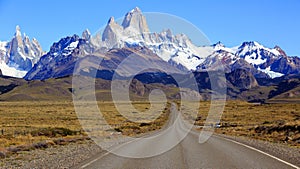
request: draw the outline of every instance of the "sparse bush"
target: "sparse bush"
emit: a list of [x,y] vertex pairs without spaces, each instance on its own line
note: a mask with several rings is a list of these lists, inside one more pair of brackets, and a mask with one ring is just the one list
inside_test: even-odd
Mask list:
[[10,152],[17,153],[15,152],[25,151],[29,151],[33,149],[33,146],[25,145],[21,145],[19,146],[9,147],[7,150]]
[[121,132],[122,132],[122,130],[118,128],[113,128],[116,130],[114,131]]
[[121,128],[125,129],[129,129],[138,130],[141,128],[137,126],[124,126]]
[[63,128],[42,128],[31,132],[31,135],[34,136],[41,136],[52,137],[61,136],[76,135],[77,133],[77,131],[73,131],[69,129]]
[[198,115],[195,120],[196,121],[200,121],[202,118],[203,117]]
[[2,151],[0,151],[0,159],[3,158],[7,157],[6,156],[6,153]]
[[152,124],[148,123],[142,123],[141,122],[140,127],[146,126],[150,126]]
[[61,138],[54,140],[54,143],[58,145],[65,145],[66,144],[66,140],[62,138]]
[[48,148],[48,145],[46,141],[44,141],[42,142],[36,143],[32,145],[34,148],[39,149],[44,148]]

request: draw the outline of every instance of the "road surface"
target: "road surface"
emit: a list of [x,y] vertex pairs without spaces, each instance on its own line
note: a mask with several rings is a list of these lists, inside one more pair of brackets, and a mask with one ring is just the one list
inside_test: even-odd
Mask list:
[[[262,168],[266,169],[268,168],[273,169],[277,168],[280,169],[299,168],[299,167],[256,149],[242,144],[213,134],[206,143],[200,144],[199,141],[199,133],[191,130],[182,141],[170,150],[162,154],[156,156],[144,158],[130,158],[118,156],[112,153],[108,153],[100,154],[84,162],[74,168],[97,169],[133,169],[137,168],[152,169],[174,169],[219,168],[228,168],[255,169]],[[141,156],[150,155],[166,146],[168,147],[168,143],[175,139],[180,137],[185,134],[186,129],[181,120],[176,122],[175,116],[171,116],[170,121],[176,125],[166,133],[156,139],[132,141],[123,145],[117,147],[114,151],[120,154],[127,152],[129,156],[132,155],[141,154]]]

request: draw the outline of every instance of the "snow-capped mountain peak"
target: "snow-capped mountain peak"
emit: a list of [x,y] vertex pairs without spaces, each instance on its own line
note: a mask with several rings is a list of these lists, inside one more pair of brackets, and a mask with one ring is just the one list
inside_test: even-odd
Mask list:
[[126,14],[124,19],[122,23],[122,27],[125,29],[133,29],[137,31],[139,33],[149,32],[149,29],[146,20],[145,16],[143,16],[142,11],[137,7],[135,7],[135,8]]
[[[136,45],[146,47],[150,49],[164,60],[170,63],[175,66],[179,67],[184,70],[195,70],[197,65],[199,65],[207,55],[211,54],[212,49],[207,47],[203,48],[195,46],[187,36],[183,34],[179,34],[173,35],[170,29],[161,30],[162,32],[151,33],[148,27],[146,19],[139,8],[135,8],[126,14],[121,25],[115,22],[113,17],[110,18],[102,34],[100,43],[98,37],[98,42],[97,46],[104,46],[109,49],[114,48],[118,48],[136,46]],[[94,42],[96,40],[91,40]]]
[[21,30],[19,25],[16,26],[15,36],[23,36],[21,34]]
[[132,9],[129,13],[136,13],[134,12],[138,13],[142,13],[141,9],[138,7],[136,7]]
[[212,45],[217,51],[219,48],[223,48],[226,46],[220,41],[218,41],[218,42]]
[[253,41],[249,41],[251,42],[246,42],[242,43],[242,44],[239,48],[238,54],[239,53],[241,55],[247,55],[245,54],[250,53],[252,52],[265,50],[265,51],[269,52],[275,56],[280,56],[280,54],[278,50],[274,49],[267,48],[257,42]]
[[[57,42],[53,43],[51,47],[49,52],[42,56],[38,62],[34,66],[26,75],[24,78],[28,80],[37,79],[46,79],[52,77],[54,72],[55,74],[55,70],[61,70],[63,66],[64,67],[69,66],[68,64],[74,65],[70,63],[73,63],[77,58],[78,60],[77,53],[78,55],[80,45],[87,44],[88,40],[81,38],[77,35],[72,35],[74,36],[69,36],[61,39]],[[71,67],[66,70],[62,70],[63,72],[67,72],[66,74],[70,75],[73,71]]]
[[[276,46],[273,48],[268,48],[259,43],[255,41],[251,41],[247,42],[243,42],[240,46],[228,48],[219,42],[214,45],[212,45],[214,49],[214,53],[208,56],[198,67],[198,69],[217,69],[220,67],[219,63],[222,63],[227,71],[231,71],[238,68],[246,69],[250,71],[257,77],[263,77],[267,76],[273,78],[282,76],[286,74],[286,72],[300,72],[300,67],[294,65],[297,65],[299,58],[294,58],[288,57],[284,51],[280,47]],[[279,67],[285,67],[283,68],[277,68]]]
[[72,35],[74,36],[64,38],[59,41],[60,42],[55,43],[52,45],[49,53],[55,57],[61,55],[66,56],[70,55],[77,46],[78,46],[79,42],[79,36],[77,35]]
[[274,71],[270,77],[279,76],[281,72],[277,70],[274,70],[271,65],[270,69],[266,69],[276,60],[277,60],[283,56],[283,52],[278,48],[268,48],[255,41],[244,42],[239,46],[230,48],[219,42],[211,46],[199,47],[193,44],[187,35],[181,34],[173,35],[170,29],[161,30],[163,32],[150,33],[147,24],[146,19],[139,8],[135,8],[126,14],[124,19],[121,25],[115,22],[113,17],[110,18],[106,27],[102,35],[102,40],[98,46],[104,46],[109,49],[126,47],[141,46],[146,47],[151,50],[165,61],[183,70],[193,70],[205,68],[205,69],[213,67],[215,69],[219,67],[216,61],[221,61],[220,63],[225,64],[225,69],[231,71],[231,66],[240,64],[233,64],[237,61],[241,59],[246,61],[238,63],[244,63],[246,62],[257,71],[268,73],[269,72]]
[[278,58],[280,55],[279,51],[275,49],[273,49],[267,48],[257,42],[253,41],[249,41],[251,42],[245,42],[238,48],[237,55],[242,58],[246,60],[249,63],[254,66],[258,66],[265,63],[269,60],[274,58]]
[[33,39],[31,42],[29,37],[24,33],[23,37],[22,35],[20,27],[21,26],[16,25],[16,31],[11,41],[7,42],[0,42],[0,69],[2,70],[2,74],[4,75],[16,77],[23,77],[33,66],[39,59],[43,54],[43,51],[40,45],[36,39]]
[[91,36],[91,34],[89,30],[87,28],[82,34],[82,38],[88,41],[90,40]]
[[237,48],[238,47],[229,48],[224,45],[221,41],[218,42],[212,45],[214,51],[217,51],[219,53],[223,51],[234,54],[235,52],[236,54]]

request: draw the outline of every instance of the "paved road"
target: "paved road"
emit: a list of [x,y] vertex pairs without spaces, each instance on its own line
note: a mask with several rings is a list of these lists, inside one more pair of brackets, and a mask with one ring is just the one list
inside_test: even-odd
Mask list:
[[[272,169],[276,168],[280,169],[297,168],[297,166],[290,165],[290,164],[270,156],[260,151],[221,137],[214,135],[206,142],[202,144],[199,144],[199,134],[191,130],[181,142],[167,152],[153,157],[143,158],[127,158],[118,156],[111,153],[107,153],[98,155],[78,166],[75,168],[98,169],[122,169],[147,168],[162,169],[169,168],[167,169],[208,168],[249,168],[253,169],[264,168],[268,168]],[[176,127],[165,129],[167,132],[153,140],[144,140],[132,141],[119,147],[114,151],[120,154],[126,153],[133,156],[140,153],[141,156],[150,155],[159,150],[164,146],[168,146],[168,142],[173,142],[170,140],[179,139],[185,135],[186,126],[185,126],[180,118],[174,119],[174,115],[170,121],[174,121]],[[160,134],[153,134],[156,136]]]

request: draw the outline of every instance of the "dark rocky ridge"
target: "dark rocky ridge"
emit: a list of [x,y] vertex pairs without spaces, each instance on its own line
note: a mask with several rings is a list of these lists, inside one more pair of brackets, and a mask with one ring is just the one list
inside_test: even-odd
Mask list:
[[243,90],[250,89],[256,87],[258,87],[258,84],[255,78],[252,74],[252,73],[244,69],[236,69],[228,74],[227,75],[227,80],[231,83],[236,87]]

